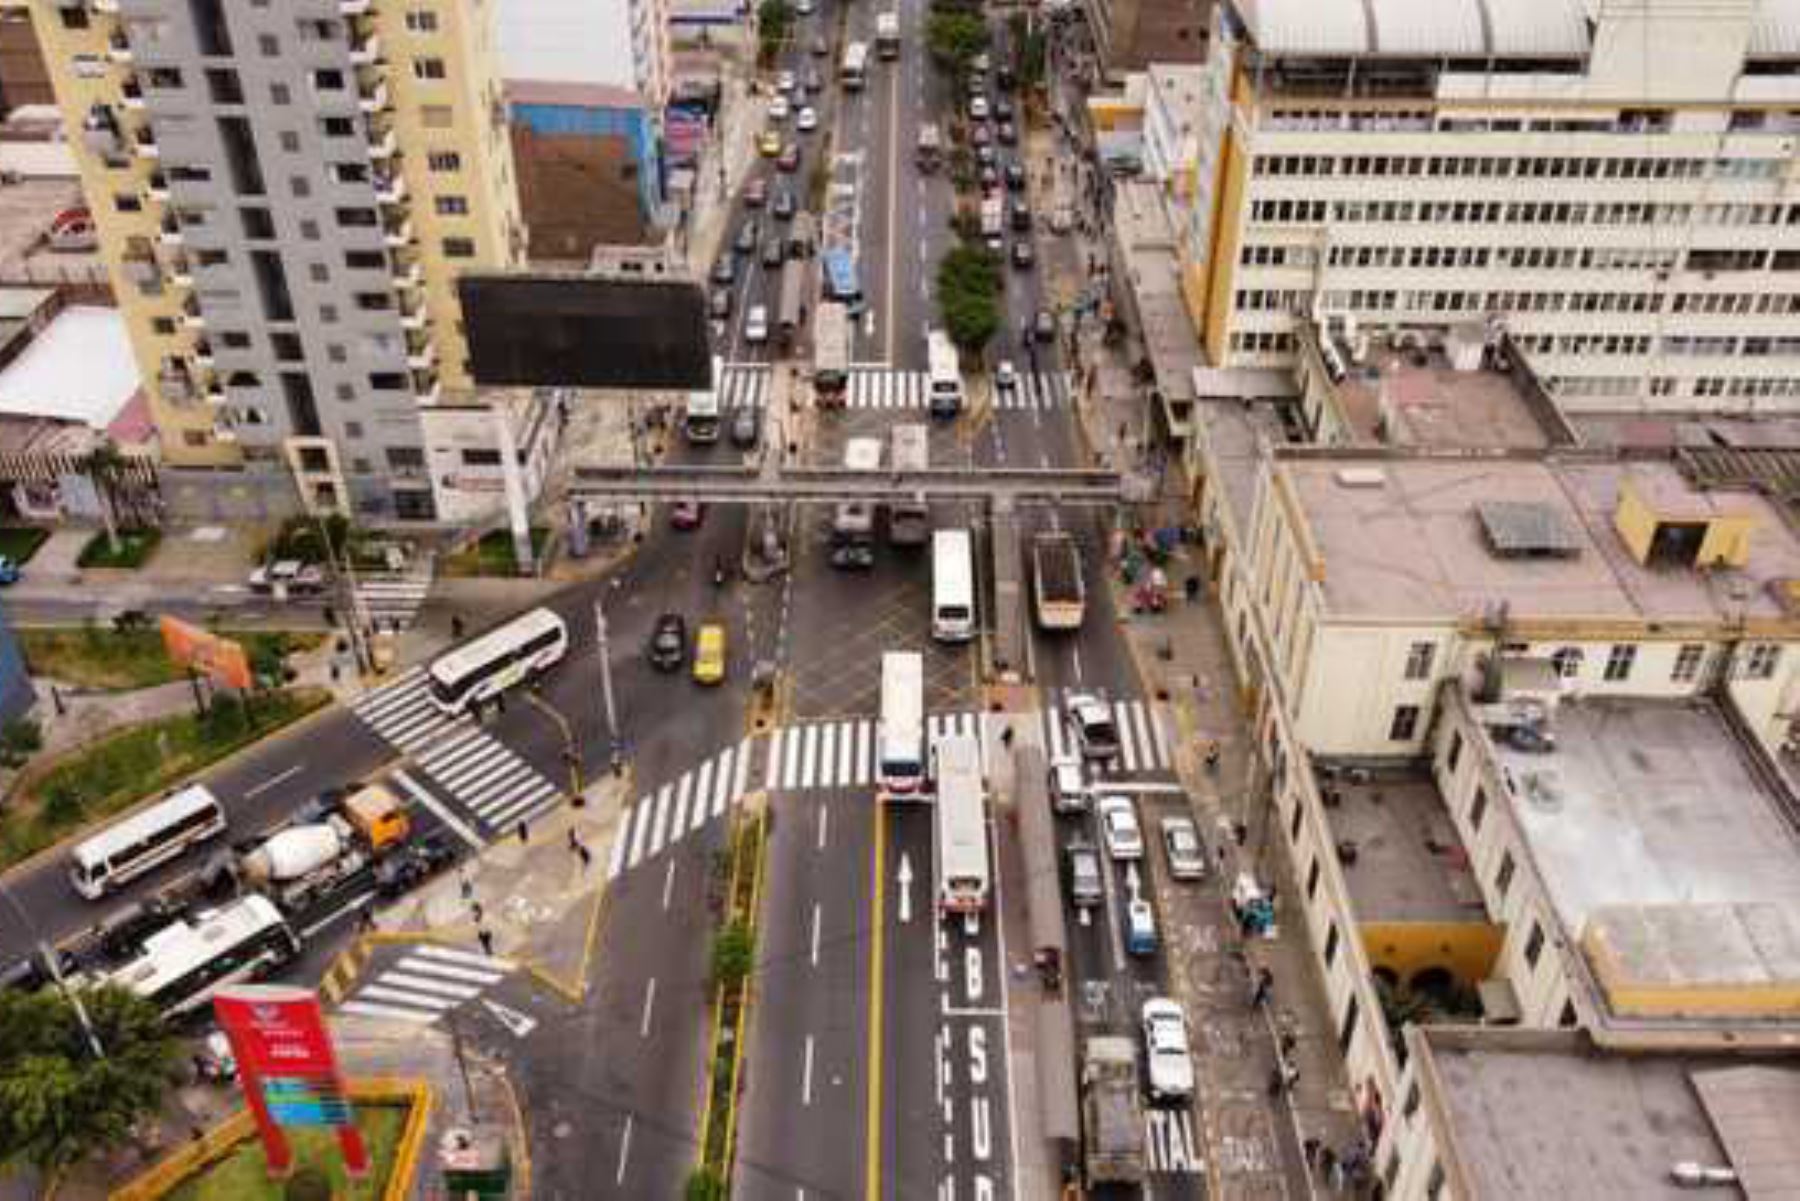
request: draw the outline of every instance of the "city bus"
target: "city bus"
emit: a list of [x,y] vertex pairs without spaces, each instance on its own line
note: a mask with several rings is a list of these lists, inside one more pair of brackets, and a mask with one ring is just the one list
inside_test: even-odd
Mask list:
[[427,669],[429,697],[441,712],[455,717],[558,663],[568,651],[568,630],[563,620],[549,609],[537,608],[435,659]]
[[931,620],[933,637],[938,641],[951,642],[970,641],[975,635],[975,607],[971,532],[965,529],[940,529],[933,533],[933,603]]
[[974,734],[955,734],[937,738],[932,750],[935,807],[933,833],[936,900],[940,913],[972,919],[986,908],[990,890],[990,873],[980,741]]
[[791,344],[804,319],[806,303],[806,273],[804,261],[790,257],[783,265],[780,281],[780,292],[778,310],[778,332],[784,343]]
[[[930,506],[919,493],[895,493],[889,504],[888,541],[895,546],[921,546],[930,539]],[[890,429],[890,464],[895,473],[917,473],[929,470],[929,430],[922,423],[902,423]]]
[[207,1004],[222,987],[266,977],[298,957],[301,942],[271,899],[253,893],[215,910],[204,911],[191,919],[180,919],[145,938],[140,954],[123,966],[96,979],[84,978],[83,983],[118,985],[152,1003],[165,1019],[177,1019]]
[[929,411],[935,417],[954,417],[961,409],[963,402],[963,389],[958,352],[946,332],[939,329],[930,329],[927,335],[929,394]]
[[819,305],[813,319],[814,361],[813,387],[816,406],[825,408],[840,407],[846,402],[851,349],[851,335],[848,312],[842,304],[826,302]]
[[882,658],[880,719],[876,734],[879,758],[878,781],[881,794],[887,798],[923,799],[924,775],[923,655],[917,652],[885,652]]
[[842,62],[841,77],[842,86],[848,91],[859,91],[863,88],[866,78],[869,48],[865,42],[853,41],[846,46]]
[[195,844],[223,833],[227,826],[225,814],[216,796],[206,786],[197,784],[181,790],[78,844],[71,852],[69,874],[72,885],[84,899],[95,900],[157,866],[175,858]]
[[837,248],[825,252],[820,259],[824,271],[825,287],[825,299],[839,302],[845,306],[849,315],[854,316],[861,312],[863,305],[863,298],[858,279],[855,261],[849,249]]

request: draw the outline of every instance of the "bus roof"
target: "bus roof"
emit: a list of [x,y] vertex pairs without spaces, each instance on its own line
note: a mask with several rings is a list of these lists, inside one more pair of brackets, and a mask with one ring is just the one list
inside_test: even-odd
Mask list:
[[940,737],[933,746],[937,788],[938,868],[940,878],[977,878],[985,884],[988,879],[988,861],[979,740],[974,735],[958,734]]
[[882,457],[882,443],[879,438],[866,436],[852,437],[846,442],[844,462],[847,469],[858,471],[871,472],[880,470]]
[[193,784],[146,808],[77,845],[70,854],[76,863],[84,867],[103,862],[119,851],[140,841],[149,835],[209,807],[221,808],[216,797],[204,784]]
[[125,987],[140,996],[150,997],[206,961],[285,922],[279,910],[268,898],[253,894],[218,909],[202,912],[192,922],[181,920],[146,937],[139,957],[106,978],[108,982]]
[[481,636],[466,645],[448,652],[432,662],[428,670],[432,677],[446,683],[452,683],[471,670],[490,660],[507,647],[553,629],[566,629],[561,618],[549,609],[540,607],[532,610]]

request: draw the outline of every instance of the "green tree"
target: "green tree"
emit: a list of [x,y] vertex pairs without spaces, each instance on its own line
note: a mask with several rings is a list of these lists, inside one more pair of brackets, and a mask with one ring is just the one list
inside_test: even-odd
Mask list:
[[29,717],[19,717],[0,725],[0,761],[9,764],[22,763],[43,746],[42,728],[37,721]]
[[754,951],[754,937],[747,924],[741,920],[734,920],[719,932],[714,942],[712,956],[712,972],[714,984],[724,986],[735,986],[747,978],[753,967]]
[[940,262],[937,274],[937,299],[941,321],[953,342],[966,352],[979,353],[999,331],[1002,320],[1001,300],[1003,296],[1004,276],[997,256],[984,247],[965,242],[949,250]]
[[57,990],[0,993],[0,1163],[10,1167],[27,1163],[52,1176],[92,1153],[111,1149],[126,1141],[135,1122],[158,1111],[171,1080],[178,1049],[153,1006],[123,989],[109,987],[84,993],[83,1000],[105,1058],[95,1059],[72,1006]]
[[94,487],[110,553],[116,557],[120,552],[119,525],[117,514],[119,495],[126,472],[125,457],[110,439],[99,442],[87,457],[84,469]]
[[685,1201],[723,1201],[727,1194],[723,1180],[717,1172],[706,1168],[696,1168],[689,1175],[685,1189]]
[[766,63],[772,63],[780,48],[788,39],[794,21],[794,11],[788,0],[762,0],[757,9],[758,33],[761,59]]
[[280,687],[285,681],[286,658],[291,652],[291,645],[285,635],[277,634],[271,637],[247,640],[248,658],[252,676],[259,686],[266,688]]
[[966,74],[973,59],[988,49],[989,31],[983,18],[976,13],[951,9],[936,9],[928,16],[926,28],[926,45],[934,61],[960,81]]

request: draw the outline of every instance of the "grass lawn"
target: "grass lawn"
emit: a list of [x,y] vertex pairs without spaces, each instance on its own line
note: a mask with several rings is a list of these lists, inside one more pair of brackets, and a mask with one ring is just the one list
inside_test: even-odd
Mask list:
[[161,540],[161,530],[120,530],[118,537],[118,549],[116,554],[103,530],[92,537],[78,556],[77,565],[82,568],[117,568],[136,569],[144,564]]
[[[185,678],[166,655],[159,631],[153,628],[118,631],[101,626],[24,628],[16,629],[31,674],[51,677],[78,687],[121,690],[154,686]],[[260,647],[284,642],[290,653],[314,649],[327,637],[321,632],[285,632],[260,630],[245,632],[220,631],[243,642],[253,662]]]
[[[443,574],[454,576],[514,576],[519,574],[513,548],[512,533],[508,530],[489,531],[475,545],[440,561]],[[550,533],[546,527],[532,527],[531,534],[534,555],[541,561]]]
[[[365,1181],[351,1182],[343,1170],[335,1131],[328,1129],[292,1129],[287,1132],[293,1149],[296,1169],[311,1165],[323,1170],[331,1182],[331,1198],[351,1201],[381,1197],[386,1189],[409,1112],[403,1105],[357,1105],[356,1122],[364,1137],[372,1169]],[[168,1201],[281,1201],[285,1194],[283,1186],[268,1180],[266,1160],[260,1140],[253,1137],[238,1145],[233,1153],[211,1165],[166,1194]]]
[[254,729],[244,718],[241,708],[218,696],[208,719],[189,712],[129,727],[61,758],[26,789],[10,799],[0,826],[0,868],[9,866],[79,830],[99,824],[141,800],[329,702],[329,692],[312,688],[264,694],[254,702]]
[[29,561],[50,534],[50,530],[34,527],[0,527],[0,554],[19,566]]

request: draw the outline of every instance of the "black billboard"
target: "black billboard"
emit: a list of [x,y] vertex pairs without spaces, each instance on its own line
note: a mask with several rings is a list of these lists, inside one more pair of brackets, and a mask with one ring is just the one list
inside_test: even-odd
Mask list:
[[493,386],[550,386],[686,390],[710,387],[711,357],[704,294],[699,284],[688,280],[626,280],[571,276],[472,274],[458,279],[472,374],[477,384]]

